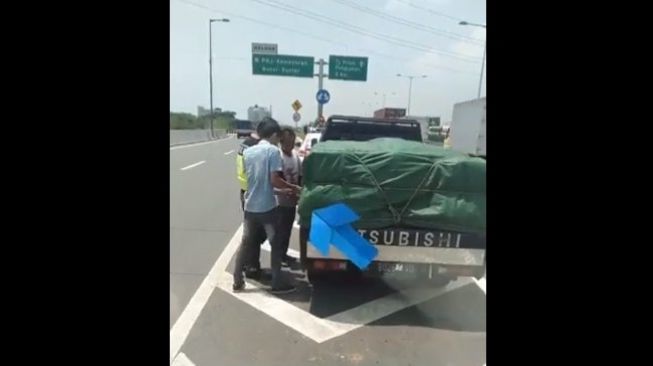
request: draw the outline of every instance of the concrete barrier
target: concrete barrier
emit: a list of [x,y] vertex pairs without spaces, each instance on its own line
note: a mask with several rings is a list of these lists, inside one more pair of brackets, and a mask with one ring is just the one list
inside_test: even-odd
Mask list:
[[[210,141],[211,137],[210,130],[170,130],[170,146],[196,143],[201,142]],[[214,130],[215,139],[220,139],[226,137],[226,130],[218,130]]]

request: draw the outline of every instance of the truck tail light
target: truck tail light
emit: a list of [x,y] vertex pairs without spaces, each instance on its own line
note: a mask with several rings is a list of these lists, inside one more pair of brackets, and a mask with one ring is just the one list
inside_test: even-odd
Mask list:
[[345,270],[347,269],[347,265],[346,261],[342,261],[336,260],[338,261],[330,261],[328,264],[329,269],[336,271],[341,270]]
[[314,260],[312,265],[315,270],[320,270],[343,271],[347,269],[347,262],[339,260]]
[[326,261],[320,260],[316,260],[314,261],[313,262],[313,268],[316,269],[323,270],[327,268],[327,264]]

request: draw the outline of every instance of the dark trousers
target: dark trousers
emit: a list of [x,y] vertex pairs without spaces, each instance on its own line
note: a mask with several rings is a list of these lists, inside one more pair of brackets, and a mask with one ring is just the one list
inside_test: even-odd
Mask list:
[[[254,241],[260,244],[255,247],[251,248],[250,257],[246,259],[245,266],[246,270],[256,270],[260,269],[260,246],[267,240],[267,236],[265,230],[260,226],[254,234]],[[240,192],[241,207],[244,212],[244,196],[246,191],[241,189]]]
[[295,218],[296,212],[296,206],[289,207],[283,206],[278,206],[278,239],[280,243],[282,254],[282,258],[286,258],[293,226]]
[[234,278],[234,283],[238,284],[244,282],[244,266],[248,259],[252,257],[252,252],[256,250],[260,250],[260,243],[257,242],[256,237],[257,231],[262,228],[265,232],[270,243],[271,253],[272,287],[276,287],[282,284],[281,273],[282,248],[276,234],[278,222],[278,212],[276,208],[263,213],[254,213],[245,211],[244,215],[243,234],[242,240],[237,255],[233,274]]

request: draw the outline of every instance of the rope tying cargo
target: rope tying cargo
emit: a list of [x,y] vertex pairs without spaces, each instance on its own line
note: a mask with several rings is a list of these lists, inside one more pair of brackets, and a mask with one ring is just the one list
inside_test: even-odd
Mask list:
[[406,203],[400,212],[393,206],[387,196],[385,191],[378,181],[376,177],[365,163],[358,156],[354,155],[354,159],[363,167],[371,179],[378,190],[382,195],[389,210],[392,215],[394,223],[397,224],[401,223],[403,215],[406,210],[410,205],[417,194],[422,188],[427,179],[435,168],[437,164],[437,160],[433,162],[417,187],[413,192],[410,198]]

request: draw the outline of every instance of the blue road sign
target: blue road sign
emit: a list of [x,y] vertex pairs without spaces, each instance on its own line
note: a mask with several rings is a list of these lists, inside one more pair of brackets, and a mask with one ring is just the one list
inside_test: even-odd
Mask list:
[[313,211],[311,222],[311,227],[309,235],[310,241],[323,255],[328,255],[330,245],[334,245],[339,250],[360,269],[365,269],[378,254],[378,250],[375,246],[365,239],[353,228],[351,224],[360,218],[350,207],[343,203],[338,203],[319,209]]
[[328,91],[324,89],[319,89],[316,95],[316,99],[319,104],[326,104],[328,103],[330,99],[330,95]]

